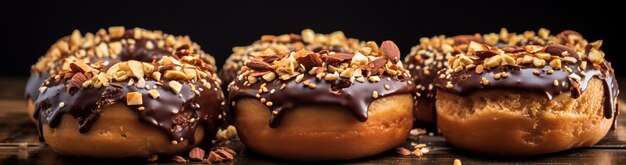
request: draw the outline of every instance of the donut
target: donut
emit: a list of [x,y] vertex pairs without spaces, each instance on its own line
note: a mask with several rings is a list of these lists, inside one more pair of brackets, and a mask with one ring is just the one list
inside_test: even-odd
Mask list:
[[[69,50],[62,53],[43,57],[36,66],[45,65],[55,71],[45,72],[50,75],[43,82],[34,103],[34,113],[40,137],[54,151],[62,155],[99,158],[146,158],[155,155],[171,155],[185,152],[196,146],[209,147],[218,127],[224,122],[224,112],[222,108],[225,103],[223,94],[220,88],[220,81],[215,71],[215,66],[205,60],[211,56],[198,51],[188,37],[177,38],[158,31],[150,31],[139,29],[126,30],[122,27],[115,27],[105,31],[98,31],[95,36],[88,33],[84,38],[80,37],[72,44],[65,44]],[[60,45],[67,39],[61,39],[56,45]],[[59,48],[52,48],[53,52]]]
[[602,40],[589,43],[580,33],[569,30],[564,31],[556,35],[550,35],[549,30],[541,28],[537,33],[528,30],[522,34],[509,33],[503,28],[499,34],[491,33],[482,36],[484,43],[475,42],[473,37],[465,36],[466,43],[451,46],[455,55],[448,60],[448,66],[439,72],[435,80],[437,121],[438,128],[449,144],[458,148],[482,154],[509,156],[527,156],[558,152],[574,148],[591,146],[600,141],[615,124],[619,106],[616,100],[619,90],[611,64],[604,59],[605,53],[600,50]]
[[386,41],[379,47],[371,47],[371,52],[342,53],[326,50],[315,52],[304,49],[288,53],[265,57],[256,57],[245,63],[236,79],[229,84],[229,109],[226,113],[232,117],[240,139],[249,149],[261,154],[281,159],[301,161],[354,159],[374,155],[393,148],[402,145],[408,136],[413,122],[413,96],[412,91],[415,86],[410,80],[410,74],[402,65],[398,48],[392,41]]
[[361,48],[363,44],[356,39],[346,37],[343,32],[337,31],[330,34],[324,34],[316,33],[310,29],[305,29],[299,34],[268,35],[264,35],[252,44],[247,46],[239,46],[232,49],[232,54],[227,59],[223,67],[219,72],[219,77],[226,83],[223,83],[222,89],[227,89],[227,85],[236,78],[241,68],[246,62],[255,57],[264,56],[268,56],[278,54],[286,54],[292,51],[296,51],[304,48],[316,52],[322,50],[331,50],[337,52],[353,53]]
[[[112,61],[116,61],[133,59],[138,61],[151,62],[154,55],[158,57],[171,55],[178,47],[185,45],[190,45],[192,50],[199,53],[200,57],[206,62],[215,66],[215,59],[211,56],[204,53],[196,43],[192,42],[188,36],[178,36],[165,34],[161,31],[152,31],[141,28],[126,29],[121,26],[114,26],[107,29],[101,29],[95,33],[86,33],[83,36],[79,30],[74,30],[71,35],[65,36],[58,40],[50,47],[45,55],[39,58],[38,62],[31,66],[31,74],[27,82],[25,89],[25,97],[27,101],[29,117],[34,115],[34,103],[37,99],[40,88],[44,81],[52,75],[57,73],[62,65],[64,59],[69,57],[73,58],[94,60],[99,59],[104,59]],[[120,40],[124,38],[127,43],[121,44],[121,51],[115,52],[106,52],[108,47],[94,44],[103,43],[109,43],[113,42],[113,47],[119,47]],[[34,122],[36,118],[31,118]]]

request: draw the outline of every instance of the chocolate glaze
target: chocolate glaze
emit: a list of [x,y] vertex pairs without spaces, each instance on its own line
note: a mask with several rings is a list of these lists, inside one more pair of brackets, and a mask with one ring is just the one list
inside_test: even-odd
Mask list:
[[[565,69],[556,70],[550,75],[546,71],[553,68],[548,65],[541,67],[517,66],[497,66],[489,70],[485,69],[482,73],[478,74],[473,69],[452,73],[450,80],[441,79],[439,78],[435,79],[435,83],[438,89],[448,92],[465,96],[477,91],[488,89],[501,89],[527,91],[544,94],[550,100],[554,97],[564,92],[571,92],[572,98],[578,98],[585,90],[590,80],[595,77],[603,81],[605,93],[604,110],[604,115],[608,120],[619,113],[615,100],[619,92],[618,85],[615,78],[611,72],[610,63],[604,61],[599,70],[594,69],[593,65],[588,63],[584,71],[587,76],[582,76],[581,72],[577,69],[581,62],[580,60],[576,63],[566,65],[571,68],[573,72],[581,77],[580,83],[567,77],[571,74],[566,72]],[[506,72],[509,77],[496,80],[493,74]],[[454,85],[452,89],[444,87],[449,80]],[[482,76],[490,82],[486,85],[481,85]],[[533,74],[533,70],[539,70],[541,74],[537,75]],[[559,80],[559,86],[554,86],[554,80]],[[561,84],[565,81],[565,87]],[[580,86],[578,88],[572,86]]]
[[39,93],[39,89],[46,79],[50,77],[50,74],[47,72],[32,72],[31,75],[28,80],[25,89],[25,98],[27,99],[31,99],[33,102],[36,101]]
[[[273,102],[273,106],[269,107],[270,113],[272,115],[270,119],[270,127],[274,128],[279,126],[283,114],[296,107],[303,104],[314,105],[319,104],[340,106],[350,110],[357,120],[364,122],[367,120],[367,113],[369,105],[374,99],[372,96],[372,91],[377,91],[380,97],[399,94],[410,94],[415,86],[406,78],[401,78],[381,77],[381,81],[374,83],[367,81],[361,83],[356,81],[351,85],[347,79],[340,78],[335,81],[330,82],[323,80],[318,80],[313,76],[305,74],[303,82],[307,80],[316,85],[316,88],[312,89],[306,86],[302,83],[296,83],[294,78],[285,81],[277,79],[267,83],[266,87],[270,90],[275,89],[274,95],[269,92],[259,94],[264,98]],[[262,80],[250,86],[243,85],[246,80],[235,80],[233,85],[230,90],[229,101],[232,103],[244,98],[255,98],[261,85],[266,81]],[[229,113],[234,113],[234,106],[231,104]],[[384,87],[385,83],[391,87],[387,91]],[[285,82],[285,88],[281,90],[280,87]],[[277,111],[276,115],[270,112]]]
[[[138,92],[142,93],[143,105],[139,105],[127,106],[133,110],[137,111],[140,121],[158,128],[167,134],[170,140],[178,140],[176,141],[189,140],[191,144],[195,142],[194,135],[197,126],[200,124],[205,128],[205,134],[210,135],[214,134],[219,123],[218,116],[222,113],[221,104],[223,101],[223,96],[218,93],[222,91],[215,87],[209,89],[202,87],[201,83],[195,84],[199,87],[203,88],[199,95],[193,92],[188,84],[184,84],[180,92],[182,97],[172,92],[169,86],[165,83],[157,89],[160,94],[159,99],[153,99],[148,93],[147,89],[134,86],[127,86],[125,82],[115,82],[125,87],[122,88],[110,85],[105,86],[98,88],[91,87],[78,89],[73,95],[66,91],[67,80],[62,79],[57,81],[51,81],[46,91],[40,94],[39,98],[36,102],[36,107],[35,116],[38,120],[40,135],[42,135],[41,128],[42,124],[46,124],[53,128],[58,125],[63,114],[69,113],[79,121],[79,131],[82,133],[88,132],[90,127],[97,119],[99,114],[103,108],[109,105],[117,103],[126,105],[126,94],[129,92]],[[145,82],[147,85],[154,86],[156,82],[150,80]],[[141,106],[146,108],[142,111],[136,110]],[[64,102],[64,107],[59,107],[59,102]],[[205,139],[210,139],[214,137],[205,135]],[[191,122],[190,118],[195,118],[195,121]]]

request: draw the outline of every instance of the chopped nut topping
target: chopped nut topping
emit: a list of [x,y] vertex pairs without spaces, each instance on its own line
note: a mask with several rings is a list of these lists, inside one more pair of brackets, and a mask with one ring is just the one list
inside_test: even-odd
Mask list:
[[572,57],[563,57],[563,59],[562,60],[566,62],[572,63],[576,63],[577,62],[576,58]]
[[92,68],[80,60],[76,60],[75,62],[71,63],[70,62],[70,67],[73,72],[79,72],[84,73],[91,72]]
[[485,59],[485,63],[484,61],[485,67],[489,68],[494,67],[500,64],[502,60],[500,56],[495,56]]
[[355,80],[358,82],[362,83],[365,82],[365,78],[361,77],[357,77]]
[[326,74],[324,79],[327,81],[332,81],[337,80],[337,79],[339,76],[340,75],[336,72],[332,73],[334,74]]
[[533,65],[536,67],[541,67],[545,65],[546,63],[546,61],[542,59],[538,58],[534,58],[533,61]]
[[129,67],[131,72],[134,76],[135,77],[141,79],[144,77],[144,73],[143,64],[141,62],[133,60],[131,60],[126,62],[128,66]]
[[554,82],[554,86],[557,87],[559,86],[559,81],[555,79]]
[[268,81],[268,82],[273,80],[276,76],[277,75],[273,72],[270,72],[262,76],[264,80]]
[[538,31],[538,35],[543,39],[548,39],[550,31],[544,28],[542,28]]
[[475,72],[475,73],[479,74],[483,72],[483,65],[478,65],[477,67],[476,65]]
[[494,79],[497,80],[499,80],[501,77],[501,73],[495,73],[494,75]]
[[372,97],[375,99],[379,97],[379,95],[377,91],[373,91],[372,93]]
[[598,50],[599,49],[592,48],[589,53],[587,57],[591,63],[597,64],[601,63],[604,58],[604,53]]
[[396,152],[399,154],[404,155],[402,156],[407,156],[411,154],[411,153],[412,152],[407,149],[403,147],[399,147],[401,148],[396,148]]
[[177,80],[185,80],[187,79],[187,75],[184,72],[175,70],[169,70],[165,72],[164,77],[164,78],[168,79]]
[[159,72],[153,72],[152,74],[152,78],[157,81],[160,81],[161,77],[161,73]]
[[555,59],[550,62],[550,66],[554,69],[559,70],[561,67],[561,60],[559,59]]
[[377,76],[371,76],[368,78],[370,82],[379,82],[380,80],[381,79]]
[[509,75],[505,72],[502,72],[501,75],[502,78],[507,78],[508,76]]
[[367,57],[360,53],[357,53],[353,56],[351,61],[352,61],[350,65],[353,66],[357,67],[366,66],[368,63],[369,59]]
[[481,84],[484,85],[488,85],[489,84],[489,80],[483,77],[481,79]]
[[47,87],[45,86],[43,86],[39,88],[39,92],[42,93],[44,93],[46,91]]
[[449,81],[447,82],[445,87],[448,88],[452,88],[455,86]]
[[304,74],[299,74],[301,75],[296,76],[296,83],[298,83],[302,82],[303,77],[304,79]]
[[145,43],[145,45],[146,49],[150,50],[154,49],[154,44],[151,42],[149,41]]
[[182,84],[181,84],[177,81],[171,81],[168,83],[170,87],[175,94],[179,94],[182,88]]
[[149,90],[149,92],[148,92],[150,96],[154,99],[157,99],[160,95],[160,93],[156,90]]
[[191,160],[195,160],[199,161],[204,160],[205,152],[203,149],[196,147],[195,147],[190,151],[189,155],[189,157]]
[[144,88],[146,85],[146,83],[144,79],[142,78],[140,78],[137,83],[136,86],[139,88]]
[[125,28],[122,26],[112,26],[114,27],[109,27],[108,31],[111,38],[118,38],[122,37],[125,31]]
[[422,150],[415,150],[412,152],[415,156],[420,157],[424,155],[425,154],[420,151]]
[[141,105],[143,104],[142,99],[142,94],[138,92],[128,92],[126,98],[127,96],[127,105]]
[[65,103],[64,102],[60,102],[59,104],[59,108],[63,108],[65,105]]
[[576,74],[574,73],[573,73],[568,76],[568,77],[573,79],[577,81],[578,82],[580,82],[582,78]]
[[381,45],[380,49],[382,50],[382,53],[386,55],[392,62],[392,63],[396,63],[398,62],[400,57],[400,53],[399,49],[393,41],[391,41],[387,40],[389,41],[384,41]]

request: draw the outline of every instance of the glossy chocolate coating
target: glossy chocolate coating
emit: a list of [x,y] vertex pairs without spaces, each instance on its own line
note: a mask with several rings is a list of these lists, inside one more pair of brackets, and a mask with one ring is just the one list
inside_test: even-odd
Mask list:
[[[499,89],[525,91],[533,92],[542,94],[550,100],[554,97],[565,92],[571,92],[572,98],[578,98],[585,90],[589,82],[592,78],[597,78],[603,81],[605,91],[604,110],[604,116],[608,119],[618,115],[619,111],[615,100],[619,92],[619,88],[609,63],[604,61],[600,64],[600,68],[596,69],[591,63],[587,63],[586,69],[578,69],[582,63],[580,60],[575,63],[564,64],[564,68],[559,70],[555,70],[551,66],[547,65],[540,67],[536,67],[523,65],[519,66],[500,65],[490,69],[485,69],[482,73],[477,73],[473,70],[467,70],[451,73],[451,79],[447,80],[438,78],[434,80],[438,89],[448,92],[460,95],[465,96],[477,91],[492,89]],[[578,82],[568,77],[572,74],[581,75],[581,80]],[[508,73],[506,78],[502,77],[498,79],[494,78],[495,74],[504,73]],[[486,85],[482,84],[482,78],[486,79],[490,82]],[[446,88],[447,81],[452,83],[453,88]],[[572,73],[568,72],[565,67],[571,68]],[[554,70],[550,75],[547,70]],[[555,87],[554,80],[559,82]],[[540,74],[533,74],[536,70]]]
[[[221,104],[224,99],[218,86],[213,82],[213,88],[203,88],[198,94],[194,93],[189,85],[184,84],[179,95],[173,93],[167,83],[156,89],[160,94],[159,99],[153,99],[148,93],[148,89],[132,86],[128,86],[126,82],[115,82],[123,87],[109,85],[99,88],[91,87],[78,89],[72,94],[66,91],[67,80],[62,79],[57,81],[53,80],[47,86],[47,90],[39,95],[36,105],[35,117],[41,130],[42,124],[46,124],[53,128],[57,126],[65,113],[70,114],[79,121],[79,131],[82,133],[89,131],[90,126],[96,121],[102,109],[109,105],[117,103],[126,105],[126,94],[129,92],[140,92],[142,95],[143,105],[138,105],[128,106],[131,110],[136,110],[140,121],[158,128],[168,135],[169,139],[178,141],[189,140],[192,145],[195,141],[194,137],[197,126],[202,125],[205,129],[205,139],[211,139],[221,121],[218,117],[222,114]],[[145,83],[150,86],[155,86],[157,82],[149,80]],[[145,110],[137,110],[141,106],[145,107]],[[58,106],[62,101],[65,106],[63,107]],[[203,86],[198,81],[197,86]]]
[[[259,95],[274,103],[269,108],[272,115],[270,119],[270,127],[274,128],[279,126],[280,120],[284,113],[289,113],[289,110],[303,104],[310,105],[317,105],[319,104],[341,106],[349,110],[354,115],[356,119],[363,122],[367,120],[367,112],[370,103],[375,100],[372,96],[372,91],[377,91],[381,97],[398,94],[410,94],[415,85],[406,78],[401,78],[381,77],[381,81],[373,83],[369,81],[361,82],[354,82],[351,86],[348,79],[341,78],[335,81],[330,82],[323,80],[319,80],[312,76],[305,74],[303,81],[308,81],[317,86],[312,89],[301,83],[296,83],[294,78],[285,81],[277,79],[267,83],[266,87],[270,90],[274,89],[276,93],[267,92]],[[256,82],[254,85],[248,86],[242,84],[246,81],[235,80],[234,85],[230,90],[229,100],[232,102],[244,98],[255,98],[259,90],[260,86],[264,82]],[[389,89],[385,89],[384,84],[389,85]],[[279,89],[284,82],[285,88]],[[231,103],[231,109],[234,108]],[[229,113],[233,113],[232,109]]]

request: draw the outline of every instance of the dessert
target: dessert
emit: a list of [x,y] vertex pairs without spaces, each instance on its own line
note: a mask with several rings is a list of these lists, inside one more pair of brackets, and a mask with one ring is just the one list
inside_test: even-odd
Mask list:
[[438,73],[434,83],[437,90],[436,100],[437,120],[438,128],[449,143],[456,147],[475,152],[494,155],[517,156],[536,155],[557,152],[573,148],[591,146],[603,138],[614,123],[619,112],[616,99],[619,92],[618,87],[611,64],[604,59],[605,54],[600,50],[602,40],[589,42],[575,31],[567,30],[555,35],[549,35],[549,29],[540,29],[537,33],[530,31],[519,34],[509,33],[504,29],[498,34],[494,33],[483,35],[484,44],[468,39],[469,43],[452,46],[456,55],[448,59],[448,66]]
[[411,91],[414,87],[409,74],[402,66],[399,49],[392,41],[384,41],[380,48],[372,43],[370,52],[343,53],[326,50],[314,52],[303,49],[284,54],[278,54],[264,58],[259,57],[252,59],[245,63],[236,79],[229,86],[229,114],[233,116],[240,139],[249,149],[265,155],[288,160],[331,160],[360,158],[380,153],[403,144],[412,126],[413,96]]
[[102,158],[113,158],[132,157],[147,158],[156,155],[171,155],[189,150],[196,146],[209,147],[218,127],[224,120],[222,107],[225,103],[220,87],[220,81],[215,72],[215,65],[206,61],[210,56],[200,51],[187,37],[179,38],[156,31],[150,31],[139,29],[126,30],[122,27],[113,27],[106,31],[101,30],[94,35],[78,36],[69,43],[67,38],[62,39],[55,46],[66,45],[63,49],[54,48],[50,51],[62,51],[42,58],[35,68],[43,65],[50,68],[49,77],[45,79],[39,89],[35,105],[34,117],[37,122],[40,139],[46,142],[51,149],[62,155]]

